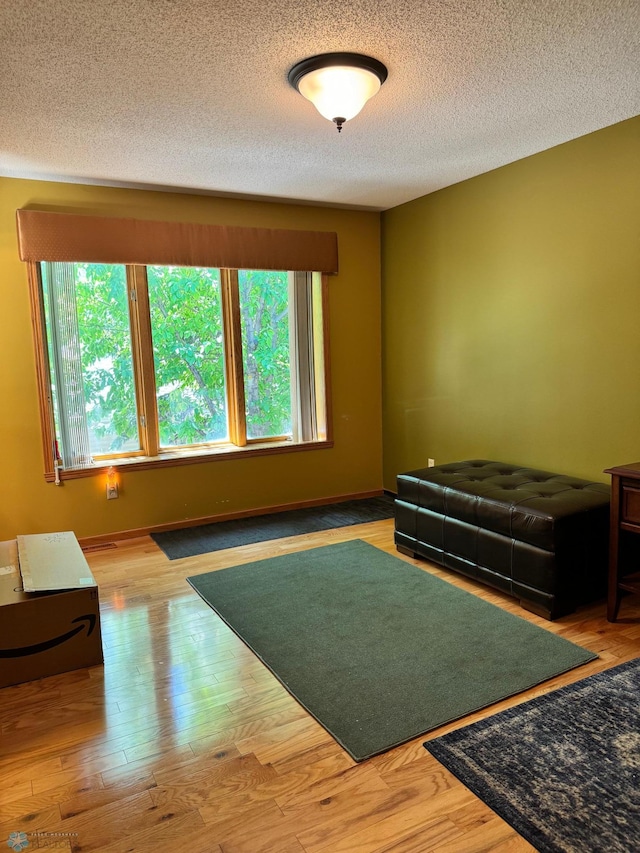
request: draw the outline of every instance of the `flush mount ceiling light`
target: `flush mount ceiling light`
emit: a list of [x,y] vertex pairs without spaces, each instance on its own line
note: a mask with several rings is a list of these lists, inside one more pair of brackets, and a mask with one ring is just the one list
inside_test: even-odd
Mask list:
[[342,52],[335,52],[314,56],[301,61],[292,67],[288,75],[289,83],[314,105],[321,115],[336,123],[339,133],[344,122],[356,116],[371,97],[376,94],[387,77],[387,68],[378,60],[361,54]]

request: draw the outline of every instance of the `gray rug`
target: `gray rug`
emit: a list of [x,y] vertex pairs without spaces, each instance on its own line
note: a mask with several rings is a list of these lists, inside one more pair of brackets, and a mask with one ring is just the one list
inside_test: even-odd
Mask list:
[[345,501],[337,503],[219,522],[171,531],[150,534],[170,560],[281,538],[387,519],[394,517],[394,498],[388,494],[377,497]]
[[354,540],[187,578],[191,585],[249,646],[305,708],[336,738],[355,760],[362,760],[597,657],[593,653],[492,605],[412,565],[359,540]]
[[629,853],[640,850],[640,659],[635,659],[426,743],[424,747],[541,853]]

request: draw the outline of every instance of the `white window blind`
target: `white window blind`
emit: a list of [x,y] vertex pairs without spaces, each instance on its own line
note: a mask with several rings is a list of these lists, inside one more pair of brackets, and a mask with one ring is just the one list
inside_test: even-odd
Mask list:
[[57,415],[59,448],[64,467],[77,468],[89,467],[93,464],[86,413],[81,345],[78,320],[74,265],[69,263],[43,263],[43,282],[45,290],[45,307],[49,322],[49,353],[52,371],[52,391]]

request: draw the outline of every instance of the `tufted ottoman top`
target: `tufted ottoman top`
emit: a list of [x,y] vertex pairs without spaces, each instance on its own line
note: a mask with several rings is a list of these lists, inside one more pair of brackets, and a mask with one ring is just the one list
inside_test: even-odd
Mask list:
[[608,511],[610,492],[608,485],[530,468],[486,460],[466,460],[417,470],[397,475],[398,499],[444,516],[448,516],[551,551],[558,547],[558,532],[579,517],[592,510]]

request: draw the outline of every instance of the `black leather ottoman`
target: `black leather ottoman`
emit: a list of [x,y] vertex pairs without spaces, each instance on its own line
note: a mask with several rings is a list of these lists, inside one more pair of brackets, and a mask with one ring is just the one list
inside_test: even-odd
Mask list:
[[522,606],[551,620],[573,611],[577,606],[605,596],[607,579],[610,489],[608,485],[509,464],[484,460],[470,460],[426,468],[398,475],[395,505],[395,542],[399,551],[411,556],[419,556],[482,581],[519,598]]

